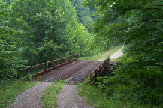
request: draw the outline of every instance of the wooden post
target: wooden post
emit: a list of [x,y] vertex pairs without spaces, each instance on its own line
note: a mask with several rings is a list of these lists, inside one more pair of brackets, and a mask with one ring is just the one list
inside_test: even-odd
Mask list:
[[67,62],[68,62],[68,58],[70,57],[66,57]]
[[56,67],[56,61],[53,61],[54,67]]
[[63,61],[63,63],[66,63],[66,58],[64,56]]
[[48,61],[47,64],[48,62],[48,68],[51,68],[52,66],[52,61]]
[[69,60],[70,62],[73,58],[73,55],[69,56]]
[[47,63],[45,63],[44,66],[44,70],[47,70]]
[[77,60],[77,53],[76,55],[76,62]]
[[51,63],[50,68],[53,67],[52,64],[52,60]]

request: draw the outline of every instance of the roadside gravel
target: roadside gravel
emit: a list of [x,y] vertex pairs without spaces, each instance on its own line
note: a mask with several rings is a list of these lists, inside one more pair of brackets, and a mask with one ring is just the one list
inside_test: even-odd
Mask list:
[[83,97],[80,97],[77,93],[76,85],[64,85],[62,91],[57,97],[58,98],[57,105],[59,105],[55,108],[94,108],[96,107],[92,107],[86,106],[83,102]]
[[28,89],[25,91],[19,94],[14,101],[11,106],[12,107],[7,107],[10,108],[44,108],[40,106],[39,103],[41,100],[40,96],[41,98],[41,96],[44,92],[46,88],[52,84],[52,82],[38,82],[38,84],[29,89]]

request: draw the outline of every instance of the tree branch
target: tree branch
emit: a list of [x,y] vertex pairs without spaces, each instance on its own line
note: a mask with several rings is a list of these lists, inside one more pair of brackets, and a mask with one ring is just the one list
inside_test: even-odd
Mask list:
[[[122,28],[119,30],[117,31],[121,31],[128,28],[129,27],[133,27],[135,25],[139,24],[139,25],[144,22],[148,22],[150,19],[146,20],[142,20],[141,22],[134,23],[123,28]],[[149,21],[152,22],[163,22],[163,21],[159,21],[153,20],[155,21]]]
[[154,9],[158,10],[162,10],[163,9],[155,8],[145,8],[147,9],[154,10]]
[[153,5],[156,6],[163,6],[163,5]]

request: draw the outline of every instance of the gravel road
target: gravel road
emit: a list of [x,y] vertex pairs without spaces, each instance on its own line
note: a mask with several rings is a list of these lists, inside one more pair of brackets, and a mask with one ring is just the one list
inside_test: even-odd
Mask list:
[[94,108],[96,107],[92,107],[86,106],[83,102],[83,98],[78,95],[77,92],[76,85],[64,85],[62,89],[62,91],[59,95],[58,93],[57,99],[58,97],[57,106],[58,104],[57,108]]
[[112,55],[111,54],[110,59],[118,58],[123,55],[122,49],[125,47],[123,45],[121,49],[120,49]]
[[[72,63],[66,65],[55,70],[53,70],[47,73],[42,75],[40,80],[44,82],[38,82],[38,84],[27,90],[18,95],[10,107],[7,108],[44,108],[38,105],[41,100],[40,97],[44,92],[47,87],[51,85],[53,81],[57,81],[60,79],[66,79],[67,82],[70,82],[74,84],[78,84],[78,82],[80,82],[84,81],[85,77],[86,77],[102,62],[100,61],[95,61],[83,60],[79,60],[81,61],[76,61]],[[82,97],[81,97],[78,95],[77,94],[76,85],[64,85],[62,91],[58,96],[58,106],[57,108],[95,108],[93,107],[89,107],[84,105]],[[38,80],[38,78],[34,79],[37,80]]]
[[11,106],[12,107],[7,107],[10,108],[44,108],[40,106],[39,107],[39,103],[41,100],[40,96],[41,98],[41,96],[44,92],[46,88],[52,84],[52,82],[38,82],[38,84],[29,89],[28,89],[25,91],[19,94],[14,101]]
[[68,79],[65,81],[70,82],[72,82],[74,84],[78,84],[78,82],[83,82],[85,78],[86,77],[101,63],[101,61],[97,61],[83,60],[78,60],[80,61],[76,61],[72,63],[66,65],[55,70],[52,70],[52,71],[45,74],[41,76],[40,80],[46,82],[47,82],[59,81],[59,79]]
[[[110,59],[113,59],[118,58],[123,55],[122,48],[123,50],[124,46],[121,46],[123,47],[116,52],[112,54],[114,55],[110,55]],[[99,61],[103,61],[107,58],[101,58],[99,59],[97,60]]]

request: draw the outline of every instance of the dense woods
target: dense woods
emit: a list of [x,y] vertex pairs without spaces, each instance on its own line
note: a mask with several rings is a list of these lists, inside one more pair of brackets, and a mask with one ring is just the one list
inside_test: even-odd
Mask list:
[[[70,1],[66,0],[35,0],[37,1],[29,0],[11,0],[9,1],[1,1],[1,23],[0,27],[1,31],[0,37],[1,47],[0,45],[1,50],[0,52],[1,58],[0,65],[1,63],[0,75],[1,83],[4,80],[9,80],[19,77],[19,69],[24,66],[31,66],[36,64],[45,62],[59,58],[65,56],[76,53],[80,56],[88,56],[94,54],[98,52],[102,49],[95,44],[94,38],[95,38],[94,34],[90,34],[86,28],[82,23],[78,21],[78,17],[75,9],[72,5]],[[89,14],[88,18],[91,15]]]
[[100,77],[97,83],[98,87],[105,90],[107,93],[109,98],[115,100],[119,100],[132,106],[138,105],[140,108],[144,105],[147,107],[154,107],[158,106],[163,107],[163,76],[163,16],[163,0],[135,0],[137,1],[129,0],[95,0],[97,1],[91,0],[85,0],[85,6],[90,6],[95,7],[98,11],[97,13],[103,15],[94,23],[94,33],[96,33],[98,37],[102,37],[111,39],[115,39],[125,45],[124,56],[120,58],[118,62],[120,67],[114,71],[115,75],[114,77]]
[[85,7],[82,5],[80,4],[85,0],[70,0],[72,4],[76,11],[79,22],[83,24],[88,30],[90,32],[92,32],[91,26],[96,20],[97,16],[95,16],[91,15],[97,11],[95,8],[96,7]]
[[131,107],[137,105],[140,107],[144,106],[149,107],[163,107],[163,13],[163,0],[5,0],[0,2],[0,15],[1,19],[0,28],[0,80],[1,84],[6,81],[12,80],[20,77],[19,73],[19,69],[24,66],[26,67],[56,59],[65,56],[76,53],[80,56],[90,56],[110,48],[110,46],[121,44],[125,44],[124,56],[118,59],[118,67],[114,72],[115,76],[110,77],[108,76],[98,78],[98,82],[96,82],[96,86],[107,93],[107,98],[115,101],[119,100],[131,106]]

